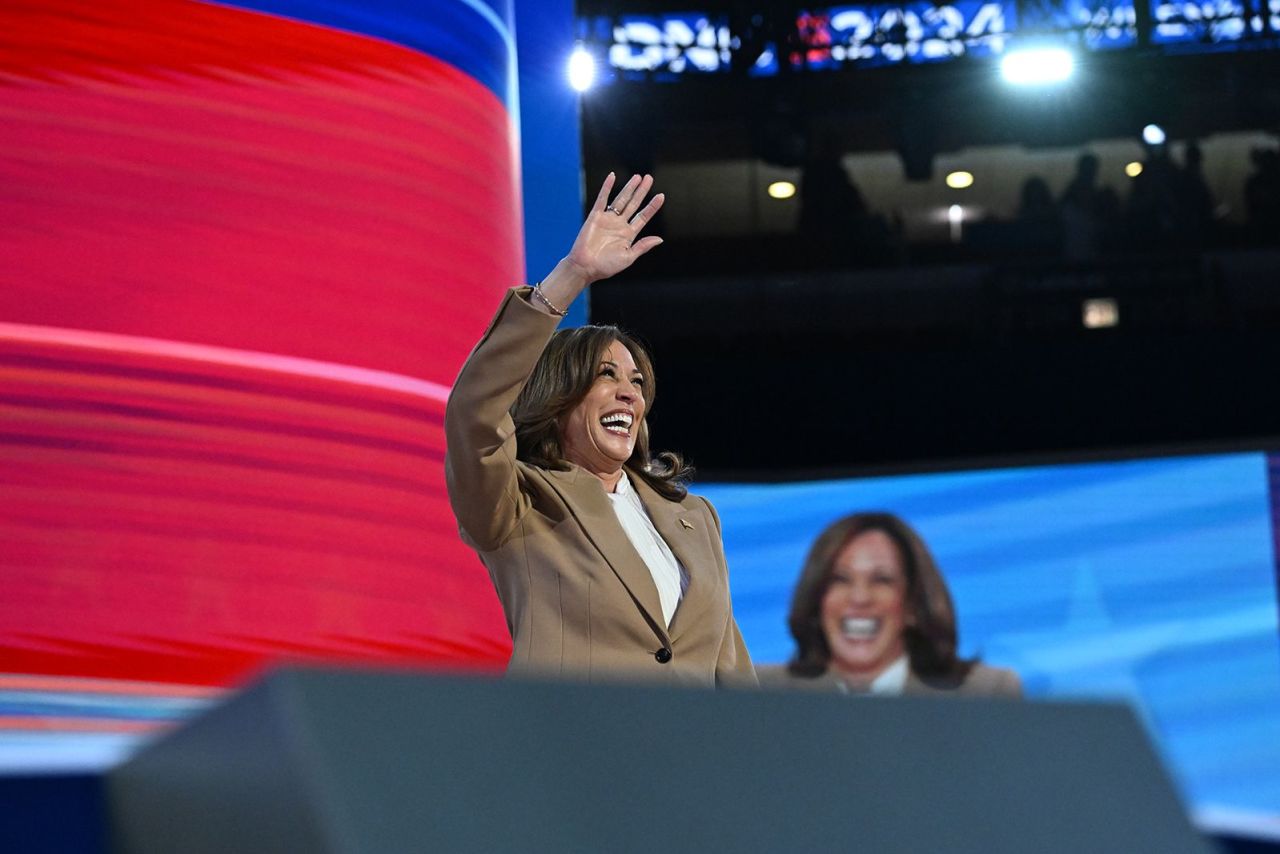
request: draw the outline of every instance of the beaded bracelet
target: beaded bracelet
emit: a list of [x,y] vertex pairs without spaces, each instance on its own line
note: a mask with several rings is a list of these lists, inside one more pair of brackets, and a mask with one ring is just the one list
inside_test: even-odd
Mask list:
[[532,294],[548,309],[554,314],[560,317],[565,317],[567,312],[555,306],[542,292],[540,288],[541,281],[533,286]]

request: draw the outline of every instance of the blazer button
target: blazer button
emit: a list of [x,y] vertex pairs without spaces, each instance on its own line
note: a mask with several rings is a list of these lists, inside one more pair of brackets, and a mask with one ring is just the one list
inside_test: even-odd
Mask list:
[[655,652],[654,656],[657,662],[664,664],[672,660],[673,655],[670,649],[664,647]]

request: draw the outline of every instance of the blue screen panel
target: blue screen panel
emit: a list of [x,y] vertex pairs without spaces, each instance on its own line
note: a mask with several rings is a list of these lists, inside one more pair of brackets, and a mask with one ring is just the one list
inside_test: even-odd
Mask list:
[[791,593],[810,543],[827,524],[853,511],[883,509],[905,518],[927,541],[957,601],[962,653],[1017,670],[1030,698],[1123,699],[1141,715],[1193,808],[1202,813],[1241,812],[1280,816],[1280,627],[1277,620],[1276,563],[1266,454],[1248,453],[765,485],[706,485],[700,489],[720,510],[732,578],[736,615],[756,663],[785,663],[794,648],[785,624]]

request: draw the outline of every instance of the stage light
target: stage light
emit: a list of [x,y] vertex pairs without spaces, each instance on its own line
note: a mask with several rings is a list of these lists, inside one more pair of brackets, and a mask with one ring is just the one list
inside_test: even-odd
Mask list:
[[574,48],[568,62],[568,75],[570,84],[577,92],[585,92],[594,82],[596,70],[595,61],[591,54],[580,45]]
[[1126,175],[1131,178],[1135,178],[1141,174],[1143,170],[1143,166],[1141,162],[1134,161],[1127,164],[1124,169]]
[[1017,85],[1038,85],[1064,82],[1071,77],[1074,69],[1074,57],[1067,49],[1056,47],[1049,48],[1030,48],[1012,51],[1003,57],[1000,64],[1001,73],[1006,82]]
[[1086,299],[1082,304],[1082,324],[1089,329],[1106,328],[1117,326],[1119,322],[1119,312],[1117,302],[1111,298]]
[[768,194],[771,198],[781,200],[792,198],[796,194],[797,190],[795,184],[789,181],[777,181],[770,184],[767,189]]
[[950,235],[952,243],[958,243],[962,238],[962,233],[964,214],[963,208],[957,204],[952,204],[948,210],[948,220],[950,228]]
[[1142,130],[1142,138],[1148,145],[1157,146],[1164,144],[1166,140],[1166,133],[1159,125],[1153,124],[1148,124]]
[[948,174],[945,179],[947,186],[954,189],[964,189],[973,185],[974,181],[974,177],[971,172],[963,171],[955,171]]

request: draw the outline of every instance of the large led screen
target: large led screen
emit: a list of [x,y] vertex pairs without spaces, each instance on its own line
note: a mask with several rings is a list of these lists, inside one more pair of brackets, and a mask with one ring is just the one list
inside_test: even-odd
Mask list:
[[1139,713],[1202,825],[1250,817],[1274,828],[1280,818],[1280,640],[1275,529],[1277,458],[1263,453],[1239,453],[793,483],[701,485],[723,520],[737,618],[757,664],[784,663],[794,650],[785,622],[793,586],[811,541],[830,521],[859,510],[888,510],[907,520],[926,540],[956,600],[962,653],[1017,671],[1030,699],[1123,699]]
[[511,647],[484,569],[457,537],[443,482],[443,408],[450,383],[505,289],[524,276],[510,4],[467,0],[241,0],[8,0],[0,5],[0,454],[0,570],[0,673],[224,687],[284,660],[501,668]]

